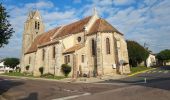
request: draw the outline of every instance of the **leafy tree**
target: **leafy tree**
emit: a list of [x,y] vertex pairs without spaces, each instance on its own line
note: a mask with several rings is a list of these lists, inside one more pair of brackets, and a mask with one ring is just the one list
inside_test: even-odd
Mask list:
[[6,65],[6,66],[14,69],[20,62],[21,61],[17,58],[7,58],[5,59],[4,60],[4,65]]
[[138,43],[134,41],[127,40],[127,45],[129,58],[129,62],[130,66],[134,67],[138,66],[138,63],[139,65],[142,61],[146,61],[147,57],[148,59],[149,54],[148,50],[147,50],[142,46]]
[[170,50],[166,49],[161,51],[160,50],[160,54],[159,52],[156,57],[157,59],[165,64],[167,63],[164,63],[170,61]]
[[5,45],[3,44],[8,44],[8,39],[10,39],[10,36],[11,38],[13,31],[14,33],[13,28],[11,28],[11,25],[8,20],[9,16],[6,11],[5,6],[4,8],[1,2],[0,4],[0,47],[3,47]]
[[61,69],[63,73],[65,76],[65,77],[69,77],[68,76],[71,71],[71,66],[70,66],[67,64],[62,64]]

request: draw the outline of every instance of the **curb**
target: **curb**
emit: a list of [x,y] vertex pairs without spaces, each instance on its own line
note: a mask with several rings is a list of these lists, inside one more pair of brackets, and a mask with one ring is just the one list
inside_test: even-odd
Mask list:
[[128,75],[130,77],[141,73],[145,73],[144,72],[156,69],[157,68],[153,68],[149,69],[141,71]]

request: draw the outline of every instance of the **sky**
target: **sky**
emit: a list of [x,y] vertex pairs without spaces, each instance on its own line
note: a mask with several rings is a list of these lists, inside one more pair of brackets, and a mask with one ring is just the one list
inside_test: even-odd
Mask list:
[[153,53],[157,53],[165,49],[170,49],[170,0],[0,0],[0,1],[5,7],[7,11],[10,16],[9,20],[13,27],[15,32],[9,41],[9,44],[4,46],[5,47],[0,48],[0,58],[11,57],[17,57],[19,58],[21,54],[22,38],[24,22],[25,22],[29,11],[38,9],[40,11],[45,27],[46,31],[55,27],[62,25],[68,24],[72,22],[76,21],[93,14],[93,9],[96,8],[98,15],[106,20],[122,33],[124,34],[125,39],[132,40],[136,41],[142,45],[146,44]]

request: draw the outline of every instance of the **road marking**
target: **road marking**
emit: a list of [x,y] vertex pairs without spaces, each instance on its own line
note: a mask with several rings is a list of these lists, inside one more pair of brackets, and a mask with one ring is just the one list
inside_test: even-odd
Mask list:
[[151,73],[151,71],[146,72],[149,73]]
[[162,72],[166,74],[169,72],[167,71]]
[[51,100],[66,100],[75,98],[83,96],[91,95],[91,93],[83,93],[85,94],[76,95],[65,97],[54,99]]
[[163,71],[158,71],[160,73]]

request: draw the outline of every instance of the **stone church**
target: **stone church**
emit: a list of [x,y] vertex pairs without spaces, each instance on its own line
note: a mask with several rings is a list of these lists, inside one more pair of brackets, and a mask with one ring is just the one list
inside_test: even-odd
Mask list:
[[29,71],[31,73],[35,76],[40,76],[39,68],[44,66],[44,73],[51,73],[57,76],[62,76],[63,74],[61,70],[61,64],[68,64],[73,68],[69,76],[76,77],[85,75],[93,77],[94,76],[110,75],[115,74],[125,74],[130,73],[130,68],[128,62],[128,58],[127,45],[123,34],[120,32],[105,20],[99,17],[95,10],[92,15],[75,22],[65,25],[57,27],[45,32],[45,27],[41,17],[40,12],[38,10],[30,12],[24,26],[22,52],[21,66],[22,72],[26,71],[25,67],[29,65],[30,66]]

